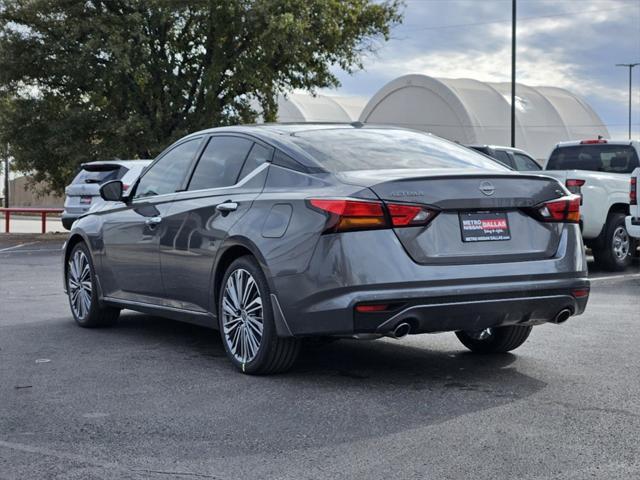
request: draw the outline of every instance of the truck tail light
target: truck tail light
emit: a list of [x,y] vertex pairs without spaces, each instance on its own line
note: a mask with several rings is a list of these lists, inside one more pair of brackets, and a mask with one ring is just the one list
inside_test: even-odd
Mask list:
[[308,200],[309,205],[315,209],[328,214],[325,233],[333,233],[347,231],[421,226],[428,225],[439,212],[421,205],[392,203],[386,204],[380,201],[373,201],[349,199],[328,199],[319,198]]
[[546,202],[536,207],[537,216],[543,221],[547,222],[570,223],[579,223],[580,217],[580,197],[576,195],[570,195]]
[[636,205],[638,204],[637,191],[637,177],[631,177],[630,184],[630,205]]
[[567,179],[565,183],[568,190],[573,194],[580,196],[580,205],[582,205],[582,197],[581,188],[586,182],[582,179]]

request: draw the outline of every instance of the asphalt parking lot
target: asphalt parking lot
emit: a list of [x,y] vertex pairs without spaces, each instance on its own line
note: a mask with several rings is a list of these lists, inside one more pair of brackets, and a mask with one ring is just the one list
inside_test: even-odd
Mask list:
[[536,326],[528,342],[513,354],[480,357],[467,353],[452,334],[414,336],[404,340],[344,341],[306,350],[292,373],[270,377],[249,377],[238,374],[227,360],[215,331],[125,311],[117,328],[86,331],[73,325],[61,284],[60,241],[0,238],[0,479],[139,479],[143,478],[288,479],[346,478],[379,479],[543,479],[623,479],[640,478],[640,354],[640,264],[621,275],[594,271],[591,297],[586,313],[561,325]]

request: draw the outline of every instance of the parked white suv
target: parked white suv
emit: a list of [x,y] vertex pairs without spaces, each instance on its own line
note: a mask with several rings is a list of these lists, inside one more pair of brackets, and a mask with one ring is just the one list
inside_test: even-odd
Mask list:
[[112,161],[100,161],[84,163],[72,182],[65,190],[66,195],[62,220],[63,227],[70,230],[75,220],[86,213],[100,203],[104,202],[100,196],[99,189],[103,183],[113,180],[122,180],[125,190],[135,182],[146,166],[150,164],[151,160],[114,160]]
[[545,166],[544,174],[557,178],[571,191],[582,196],[581,217],[582,234],[586,245],[591,248],[597,263],[608,270],[617,271],[625,269],[630,263],[635,250],[635,241],[630,237],[625,224],[625,217],[630,214],[629,207],[629,181],[632,171],[640,166],[639,142],[630,140],[620,141],[598,139],[558,143]]
[[640,168],[636,168],[633,172],[630,181],[630,191],[629,195],[630,207],[630,215],[626,217],[626,226],[627,230],[631,236],[640,239],[640,206],[638,202],[638,186],[640,183]]

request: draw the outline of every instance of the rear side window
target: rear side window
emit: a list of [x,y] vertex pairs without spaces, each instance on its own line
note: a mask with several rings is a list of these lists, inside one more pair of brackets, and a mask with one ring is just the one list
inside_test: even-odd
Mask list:
[[313,157],[328,171],[337,172],[360,170],[399,169],[439,169],[472,168],[503,171],[508,169],[494,160],[460,145],[429,135],[418,132],[403,130],[366,128],[362,129],[329,128],[326,129],[303,131],[291,136],[291,140],[303,150]]
[[540,165],[531,158],[525,155],[521,154],[517,152],[513,152],[513,156],[515,161],[515,166],[516,170],[521,171],[528,171],[541,170]]
[[248,156],[240,173],[238,181],[242,179],[265,162],[271,161],[274,152],[273,148],[260,145],[256,143],[253,146]]
[[200,145],[201,139],[199,138],[187,141],[177,146],[168,152],[152,165],[148,169],[141,178],[136,188],[135,198],[148,197],[171,193],[175,192],[182,183],[189,167]]
[[216,136],[211,138],[200,159],[194,172],[188,190],[195,190],[224,187],[233,185],[237,182],[239,174],[249,153],[254,143],[250,140],[239,137],[234,137]]
[[85,168],[81,169],[74,179],[72,184],[89,184],[94,183],[101,184],[113,180],[118,180],[122,178],[128,170],[128,169],[122,166],[115,165],[101,166],[91,166],[89,165]]
[[597,144],[595,145],[582,145],[562,147],[556,148],[552,153],[546,167],[547,170],[570,170],[574,169],[614,173],[630,173],[639,166],[638,156],[633,146]]
[[499,161],[503,164],[511,168],[516,168],[513,160],[507,152],[499,150],[495,150],[493,156]]

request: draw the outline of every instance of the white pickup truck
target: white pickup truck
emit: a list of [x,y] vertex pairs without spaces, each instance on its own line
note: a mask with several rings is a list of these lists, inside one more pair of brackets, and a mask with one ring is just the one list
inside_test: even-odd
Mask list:
[[640,183],[640,168],[636,168],[633,172],[630,181],[630,191],[629,195],[630,203],[630,215],[626,217],[626,227],[629,234],[633,237],[640,239],[640,205],[638,201],[638,191]]
[[629,189],[631,172],[640,166],[640,144],[636,141],[618,141],[597,139],[558,143],[548,158],[543,174],[557,178],[572,192],[582,196],[581,211],[581,227],[585,245],[591,249],[597,263],[607,270],[618,271],[625,269],[631,262],[636,249],[636,241],[629,235],[624,218],[630,214],[630,200]]

